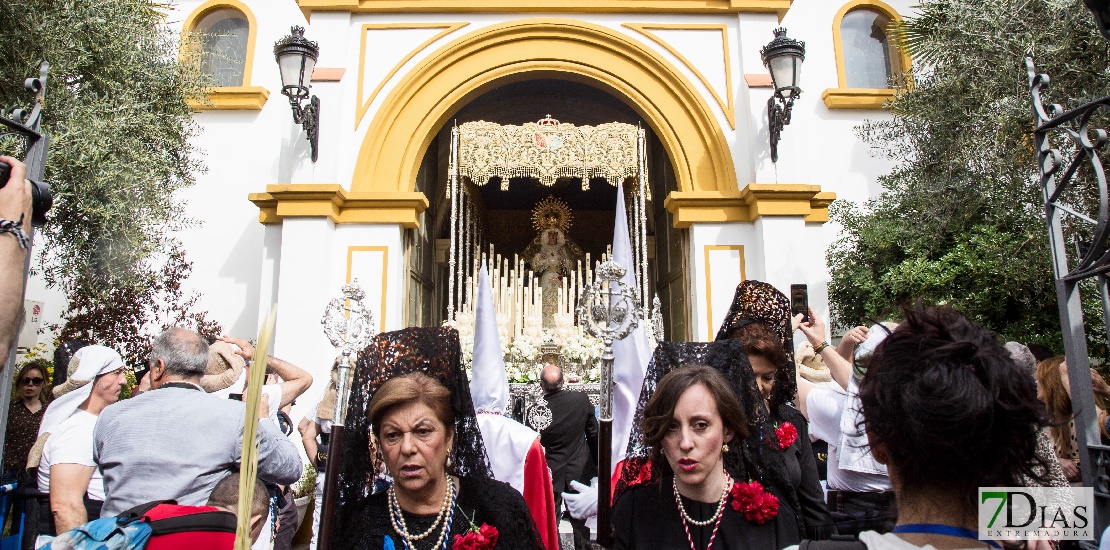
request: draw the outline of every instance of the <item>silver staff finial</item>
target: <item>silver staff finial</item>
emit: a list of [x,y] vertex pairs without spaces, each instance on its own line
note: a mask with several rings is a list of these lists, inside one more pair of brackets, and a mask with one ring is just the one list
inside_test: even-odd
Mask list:
[[640,308],[635,289],[621,281],[627,270],[614,260],[607,260],[596,269],[597,280],[591,285],[587,286],[575,311],[583,328],[591,336],[602,339],[604,345],[602,359],[600,383],[601,389],[600,420],[612,420],[613,363],[614,357],[612,349],[613,342],[627,337],[639,324]]
[[328,304],[321,320],[325,333],[334,347],[341,348],[342,356],[338,369],[338,379],[336,383],[337,394],[333,418],[336,425],[344,425],[345,421],[350,365],[350,355],[363,348],[375,334],[373,313],[362,303],[366,293],[358,286],[356,278],[341,288],[342,297],[332,299]]

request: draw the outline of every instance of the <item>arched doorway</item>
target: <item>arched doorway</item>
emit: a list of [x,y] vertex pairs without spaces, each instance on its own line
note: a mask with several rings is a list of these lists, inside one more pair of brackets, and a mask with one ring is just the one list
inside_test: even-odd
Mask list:
[[[571,81],[542,78],[511,83],[487,92],[458,109],[449,126],[442,128],[431,142],[421,162],[415,190],[425,193],[431,203],[421,227],[406,231],[406,250],[409,266],[407,324],[434,324],[442,321],[448,309],[446,251],[450,233],[450,205],[446,198],[451,126],[481,120],[502,124],[520,124],[534,122],[549,115],[563,122],[581,126],[618,122],[646,127],[646,122],[624,102],[600,89]],[[467,182],[469,193],[480,203],[483,214],[478,220],[487,243],[504,255],[522,254],[536,234],[532,226],[532,208],[547,196],[554,196],[570,206],[575,222],[566,236],[594,259],[600,258],[611,242],[618,188],[602,179],[594,179],[585,191],[579,178],[561,178],[548,188],[532,178],[511,178],[506,192],[497,181],[478,186]],[[648,128],[648,168],[651,200],[647,204],[648,291],[659,295],[667,339],[682,340],[689,338],[689,275],[686,230],[675,230],[661,200],[677,188],[673,168],[657,136]]]

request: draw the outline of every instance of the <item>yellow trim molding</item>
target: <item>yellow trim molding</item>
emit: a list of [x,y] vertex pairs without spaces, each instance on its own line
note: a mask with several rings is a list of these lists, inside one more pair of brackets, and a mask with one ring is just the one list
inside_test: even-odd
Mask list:
[[419,224],[419,215],[426,210],[429,204],[424,194],[417,192],[349,192],[338,184],[279,184],[267,186],[266,193],[252,193],[247,198],[260,208],[259,222],[264,224],[279,223],[286,217],[325,217],[338,224],[363,223],[386,223],[399,224],[407,228],[417,228]]
[[194,32],[196,26],[208,13],[220,9],[233,9],[243,14],[248,23],[248,33],[244,65],[243,81],[241,86],[215,87],[208,92],[207,102],[187,101],[191,108],[195,110],[260,110],[267,100],[269,92],[263,87],[250,86],[258,24],[252,11],[241,0],[208,0],[190,13],[183,22],[182,34],[188,34]]
[[358,13],[435,12],[469,13],[500,12],[591,13],[776,13],[781,20],[789,9],[793,0],[298,0],[298,4],[307,20],[313,11],[336,11]]
[[248,86],[222,87],[212,88],[207,94],[207,102],[188,100],[189,106],[194,110],[261,110],[268,98],[269,92],[264,87]]
[[828,221],[828,207],[835,198],[835,193],[821,191],[820,186],[797,184],[752,184],[746,186],[742,191],[733,193],[711,192],[670,192],[663,205],[672,215],[675,228],[686,228],[695,223],[752,222],[764,216],[803,216],[806,222],[821,223]]
[[649,48],[611,29],[578,20],[550,19],[529,19],[488,26],[460,37],[428,56],[392,89],[373,118],[359,152],[353,172],[351,190],[357,192],[412,192],[415,188],[416,176],[428,144],[456,111],[483,92],[509,83],[542,78],[554,78],[575,81],[601,88],[626,101],[650,125],[670,157],[679,191],[736,192],[738,188],[731,152],[718,121],[704,98],[680,71]]
[[[731,128],[735,130],[735,118],[733,100],[733,89],[728,32],[726,25],[698,24],[640,24],[624,23],[624,27],[637,31],[645,36],[673,55],[695,74],[694,75],[704,84],[725,115]],[[726,100],[723,100],[715,88],[694,64],[670,45],[648,29],[657,30],[688,30],[699,31],[706,30],[719,31],[721,34],[725,75],[725,90]]]
[[704,245],[704,266],[706,281],[707,338],[707,341],[713,341],[717,330],[713,323],[712,304],[712,289],[710,261],[710,253],[713,251],[730,251],[735,250],[739,251],[740,273],[740,282],[746,281],[746,266],[743,245]]
[[[850,12],[859,9],[865,9],[878,12],[886,16],[895,24],[902,22],[902,18],[896,10],[880,0],[852,0],[841,7],[833,19],[833,37],[834,55],[837,67],[838,87],[824,90],[822,97],[828,109],[864,109],[873,110],[882,108],[887,100],[893,98],[895,90],[888,88],[865,89],[861,88],[847,88],[841,29],[843,17]],[[908,73],[912,71],[912,59],[899,49],[893,53],[900,56],[903,70]]]
[[381,297],[381,305],[377,315],[378,325],[377,330],[379,333],[384,331],[387,308],[388,254],[389,246],[349,246],[347,256],[346,283],[352,283],[352,274],[353,256],[355,252],[380,252],[382,256]]
[[[366,24],[362,25],[356,101],[356,113],[354,127],[357,129],[363,117],[378,94],[400,69],[415,56],[443,37],[470,24],[466,22],[460,23],[404,23]],[[367,35],[369,30],[403,30],[406,29],[444,29],[422,43],[401,59],[380,82],[367,98],[363,102],[364,74],[367,51]]]
[[822,94],[823,101],[828,109],[845,109],[874,110],[883,108],[886,102],[894,97],[895,89],[889,89],[842,88],[836,89],[826,89]]

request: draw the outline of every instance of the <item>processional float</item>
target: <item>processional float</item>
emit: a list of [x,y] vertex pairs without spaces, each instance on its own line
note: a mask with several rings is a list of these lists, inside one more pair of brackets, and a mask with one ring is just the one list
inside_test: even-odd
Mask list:
[[[634,185],[628,223],[631,230],[632,266],[622,266],[610,258],[591,271],[588,259],[584,278],[580,269],[574,275],[571,293],[564,284],[558,304],[577,303],[575,310],[578,324],[587,334],[602,340],[600,394],[598,541],[608,546],[612,464],[613,342],[627,337],[643,318],[658,318],[658,299],[650,300],[647,270],[647,203],[649,196],[645,130],[626,123],[610,123],[597,126],[579,126],[561,123],[549,116],[538,122],[516,126],[474,121],[452,128],[447,196],[451,203],[448,297],[448,317],[451,321],[470,299],[470,276],[484,251],[485,235],[476,219],[476,209],[462,178],[480,187],[495,177],[500,178],[502,191],[508,191],[510,177],[536,178],[541,185],[552,186],[559,177],[581,178],[583,191],[589,189],[591,178],[600,177],[623,192],[622,182],[632,178]],[[511,334],[519,334],[521,321],[516,314],[507,318]],[[621,281],[629,267],[635,271],[635,287]],[[514,257],[514,270],[504,270],[518,277],[525,261]],[[653,332],[661,339],[661,321]],[[657,305],[654,313],[648,309],[653,302]],[[493,257],[495,265],[504,264]]]
[[344,452],[345,423],[349,393],[349,379],[351,370],[350,355],[363,348],[376,333],[373,324],[373,315],[370,309],[363,304],[365,293],[354,280],[342,287],[341,296],[331,300],[326,307],[321,321],[325,334],[333,345],[341,350],[336,383],[336,395],[332,427],[329,439],[328,456],[318,538],[318,547],[323,550],[330,550],[338,493],[339,459]]

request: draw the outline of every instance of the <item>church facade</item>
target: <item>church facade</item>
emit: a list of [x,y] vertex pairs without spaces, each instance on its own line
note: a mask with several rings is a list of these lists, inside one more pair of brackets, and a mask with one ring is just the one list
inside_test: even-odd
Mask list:
[[[189,0],[174,2],[169,25],[206,34],[213,56],[206,66],[222,85],[195,107],[206,171],[183,197],[199,225],[179,234],[195,269],[188,285],[202,294],[200,305],[232,335],[253,335],[272,303],[279,304],[275,353],[324,377],[334,351],[320,327],[321,313],[343,284],[358,279],[380,330],[444,323],[468,296],[466,288],[450,289],[452,250],[461,254],[454,272],[466,272],[483,252],[501,257],[502,265],[535,270],[525,250],[550,227],[532,222],[538,205],[553,196],[564,204],[574,221],[549,239],[559,278],[575,279],[579,264],[567,259],[564,241],[579,249],[570,256],[596,263],[611,242],[618,191],[637,202],[637,179],[591,175],[541,181],[522,172],[491,179],[459,176],[457,184],[468,199],[465,208],[449,194],[457,156],[451,130],[476,121],[523,128],[538,124],[591,129],[615,122],[641,130],[642,226],[640,275],[646,296],[659,298],[660,324],[669,340],[711,340],[738,284],[743,279],[767,280],[786,293],[792,283],[808,284],[810,304],[821,315],[828,314],[826,248],[839,234],[827,216],[832,200],[865,201],[880,191],[875,179],[891,167],[854,133],[857,124],[885,117],[889,78],[910,68],[885,35],[889,24],[910,13],[909,0]],[[320,47],[310,86],[320,105],[318,157],[314,163],[304,130],[294,122],[271,48],[296,25]],[[759,53],[780,26],[806,46],[799,95],[772,162],[769,144],[768,100],[775,90]],[[45,292],[36,282],[27,299],[41,299]]]

